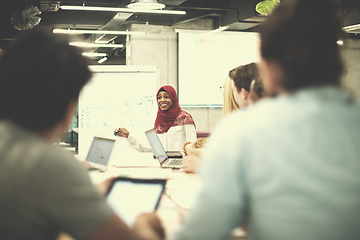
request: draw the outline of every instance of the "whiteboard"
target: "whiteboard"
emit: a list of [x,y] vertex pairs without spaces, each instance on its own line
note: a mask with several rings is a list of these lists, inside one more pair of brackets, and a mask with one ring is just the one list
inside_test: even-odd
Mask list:
[[218,106],[223,104],[223,96],[220,90],[220,86],[223,86],[230,70],[238,66],[253,62],[258,62],[259,58],[258,50],[259,40],[258,33],[248,32],[223,32],[209,35],[209,31],[200,31],[178,30],[178,57],[179,87],[178,92],[180,105],[185,106],[192,106],[196,105],[201,106]]
[[[134,135],[140,134],[144,135],[144,131],[152,128],[155,120],[157,109],[157,105],[155,96],[158,88],[159,76],[159,70],[157,66],[115,66],[107,65],[105,66],[90,66],[93,76],[90,82],[84,86],[79,96],[78,112],[79,142],[79,155],[85,157],[92,141],[94,135],[113,137],[114,128],[125,127]],[[117,137],[118,141],[117,148],[123,151],[128,150],[130,146],[123,138]]]

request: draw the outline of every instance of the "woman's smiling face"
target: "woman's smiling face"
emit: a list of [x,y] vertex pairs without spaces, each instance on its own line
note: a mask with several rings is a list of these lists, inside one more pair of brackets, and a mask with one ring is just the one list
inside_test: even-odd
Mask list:
[[169,95],[166,91],[160,91],[157,97],[157,100],[159,108],[164,111],[169,110],[172,105],[172,103],[171,99]]

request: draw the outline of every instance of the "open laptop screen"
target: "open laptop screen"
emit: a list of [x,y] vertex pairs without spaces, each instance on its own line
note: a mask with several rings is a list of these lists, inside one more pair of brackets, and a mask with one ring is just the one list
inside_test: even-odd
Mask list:
[[151,129],[145,132],[145,133],[152,147],[154,154],[156,157],[160,162],[160,163],[164,162],[167,158],[167,155],[163,146],[154,129]]
[[108,162],[113,148],[115,144],[115,140],[98,137],[94,137],[93,141],[90,147],[86,160],[90,162],[95,163],[102,165],[107,165]]

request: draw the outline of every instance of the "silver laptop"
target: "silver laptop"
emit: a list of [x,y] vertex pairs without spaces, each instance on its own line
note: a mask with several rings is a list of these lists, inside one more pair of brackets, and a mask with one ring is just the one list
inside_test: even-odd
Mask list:
[[151,129],[145,132],[145,133],[148,139],[153,150],[153,152],[155,156],[158,160],[160,164],[161,167],[166,168],[181,168],[182,164],[182,159],[177,156],[173,157],[172,156],[167,154],[161,142],[154,129]]
[[109,162],[111,154],[116,142],[116,138],[110,138],[104,137],[94,136],[92,143],[88,152],[88,154],[85,160],[92,166],[91,170],[95,170],[106,171],[109,165]]

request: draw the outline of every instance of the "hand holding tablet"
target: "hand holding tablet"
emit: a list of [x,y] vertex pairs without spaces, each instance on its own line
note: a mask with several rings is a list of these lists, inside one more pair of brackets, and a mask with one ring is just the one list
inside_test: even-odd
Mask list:
[[113,182],[111,186],[107,195],[107,201],[117,215],[130,227],[133,225],[136,219],[141,213],[148,212],[152,212],[157,209],[160,199],[165,187],[166,180],[162,179],[137,179],[118,177]]

